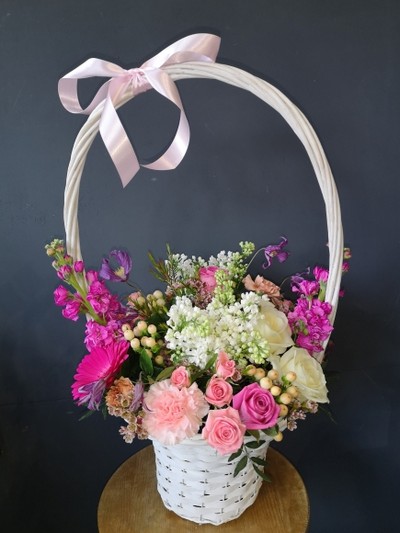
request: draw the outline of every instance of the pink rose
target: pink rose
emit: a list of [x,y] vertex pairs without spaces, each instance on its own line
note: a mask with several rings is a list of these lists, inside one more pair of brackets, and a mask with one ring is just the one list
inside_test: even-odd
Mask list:
[[233,407],[238,410],[239,414],[247,429],[263,429],[271,427],[275,425],[279,416],[280,410],[279,406],[270,392],[260,387],[259,383],[254,383],[243,388],[240,392],[233,396]]
[[236,452],[242,445],[246,429],[245,425],[241,422],[239,414],[236,410],[231,407],[224,409],[219,409],[210,411],[204,428],[203,427],[202,435],[205,440],[207,440],[208,444],[217,450],[219,454],[224,455],[230,454]]
[[222,407],[225,405],[229,404],[232,398],[233,392],[232,386],[226,381],[224,379],[217,376],[213,376],[209,382],[206,389],[205,396],[206,400],[211,404],[218,407]]
[[221,351],[218,356],[216,363],[216,372],[218,376],[224,379],[234,376],[236,371],[235,362],[229,358],[229,357],[225,352]]
[[166,446],[175,445],[187,438],[191,438],[198,433],[203,417],[206,416],[209,410],[209,405],[206,401],[203,394],[198,387],[196,382],[189,387],[180,389],[171,383],[171,379],[166,379],[151,385],[149,390],[144,396],[144,401],[145,415],[143,419],[143,427],[150,437],[154,438]]
[[171,378],[171,384],[174,385],[180,389],[183,387],[189,387],[190,385],[190,379],[189,374],[187,370],[184,366],[180,366],[173,371],[170,380]]
[[216,266],[211,266],[207,267],[201,267],[199,270],[199,275],[200,279],[204,284],[208,292],[211,293],[213,292],[216,286],[216,283],[215,274],[220,268]]

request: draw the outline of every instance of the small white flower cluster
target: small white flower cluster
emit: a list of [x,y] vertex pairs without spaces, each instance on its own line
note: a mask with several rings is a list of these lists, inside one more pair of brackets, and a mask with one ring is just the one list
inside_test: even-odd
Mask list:
[[261,301],[268,298],[252,292],[243,294],[240,301],[228,306],[223,306],[216,300],[212,301],[205,309],[195,308],[188,297],[178,297],[175,304],[169,310],[168,330],[165,336],[167,348],[174,352],[171,356],[174,363],[185,362],[194,364],[200,368],[204,368],[210,358],[220,351],[224,351],[237,361],[243,358],[252,363],[260,364],[268,358],[270,351],[268,341],[260,335],[255,326],[259,318]]

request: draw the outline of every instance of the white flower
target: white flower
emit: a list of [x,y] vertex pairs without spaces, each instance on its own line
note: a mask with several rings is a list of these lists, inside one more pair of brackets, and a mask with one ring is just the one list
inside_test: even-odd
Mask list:
[[320,403],[325,403],[329,402],[327,395],[328,391],[326,385],[326,380],[320,363],[314,358],[304,349],[296,347],[292,347],[281,357],[274,357],[271,361],[275,369],[282,375],[286,375],[290,370],[296,373],[296,379],[293,383],[298,389],[301,395],[301,400],[311,400]]
[[291,332],[286,315],[282,312],[276,309],[272,303],[266,299],[263,299],[260,303],[259,317],[256,324],[256,328],[262,337],[268,341],[270,348],[270,354],[275,355],[284,353],[287,348],[293,345],[293,341],[291,336]]

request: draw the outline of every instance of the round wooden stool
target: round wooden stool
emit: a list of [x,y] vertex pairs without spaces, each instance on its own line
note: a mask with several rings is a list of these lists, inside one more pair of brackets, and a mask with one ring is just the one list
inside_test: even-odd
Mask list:
[[218,526],[204,524],[199,525],[179,517],[165,508],[157,491],[153,447],[148,446],[131,457],[120,466],[107,483],[101,495],[98,510],[98,525],[100,533],[190,533],[194,532],[209,533],[216,533],[246,531],[244,533],[305,533],[308,527],[309,517],[309,501],[303,481],[294,466],[282,455],[271,447],[267,454],[268,466],[267,471],[272,479],[272,483],[263,483],[257,501],[237,519]]

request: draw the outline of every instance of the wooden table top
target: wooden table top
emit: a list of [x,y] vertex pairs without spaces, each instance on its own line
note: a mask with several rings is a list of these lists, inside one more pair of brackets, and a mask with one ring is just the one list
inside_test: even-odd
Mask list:
[[148,446],[131,457],[120,466],[107,483],[101,495],[98,510],[98,524],[100,533],[212,533],[238,532],[253,533],[305,533],[308,527],[309,517],[309,501],[303,481],[294,466],[281,454],[271,447],[267,454],[268,466],[267,471],[272,479],[272,483],[263,483],[257,501],[237,519],[218,526],[205,524],[201,525],[181,518],[165,508],[157,491],[153,446]]

